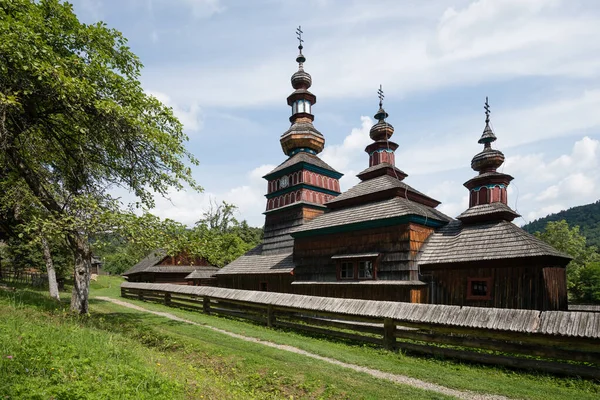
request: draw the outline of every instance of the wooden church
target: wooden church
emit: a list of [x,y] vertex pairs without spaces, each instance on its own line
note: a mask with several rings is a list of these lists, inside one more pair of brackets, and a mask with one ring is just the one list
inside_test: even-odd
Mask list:
[[241,289],[283,292],[320,296],[439,304],[548,310],[567,310],[566,266],[571,259],[510,222],[519,216],[507,204],[507,188],[513,177],[496,171],[504,162],[504,154],[490,145],[497,139],[489,125],[489,107],[486,99],[486,125],[479,142],[484,149],[471,160],[471,167],[479,174],[465,183],[470,195],[469,208],[454,219],[435,209],[441,203],[403,182],[407,174],[395,166],[395,151],[399,145],[391,141],[394,130],[382,105],[383,94],[380,90],[379,109],[374,117],[377,121],[370,131],[372,142],[365,150],[369,157],[368,167],[357,175],[361,182],[340,194],[339,178],[343,175],[317,157],[324,147],[325,137],[313,126],[316,96],[309,91],[313,79],[304,69],[303,45],[300,41],[297,71],[291,77],[293,92],[286,100],[292,110],[291,127],[279,138],[287,160],[263,177],[268,181],[264,240],[262,244],[215,273],[218,286]]

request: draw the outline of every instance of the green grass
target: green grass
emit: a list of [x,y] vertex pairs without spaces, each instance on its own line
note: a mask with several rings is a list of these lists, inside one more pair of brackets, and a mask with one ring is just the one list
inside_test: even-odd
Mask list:
[[[148,398],[288,398],[370,398],[374,399],[403,398],[420,399],[447,398],[441,395],[395,384],[310,358],[233,338],[203,327],[181,323],[98,300],[91,300],[91,316],[78,318],[64,312],[66,305],[58,307],[43,293],[22,289],[15,293],[0,292],[0,377],[8,376],[5,384],[0,385],[0,398],[108,398]],[[531,399],[597,399],[600,395],[600,385],[589,381],[526,373],[431,358],[414,357],[366,346],[271,329],[250,323],[131,300],[126,300],[149,309],[168,312],[195,322],[276,343],[294,346],[319,355],[388,372],[406,375],[457,389]],[[119,298],[119,278],[99,277],[98,281],[92,283],[92,295]]]
[[[424,399],[445,399],[449,397],[379,380],[369,376],[306,357],[233,338],[211,330],[120,307],[110,303],[91,300],[91,315],[79,317],[66,312],[66,305],[58,306],[39,292],[23,289],[14,293],[0,292],[0,377],[0,398],[17,399],[130,399],[161,398],[258,399],[282,398],[367,399],[405,398]],[[94,290],[104,295],[114,288],[100,280]]]

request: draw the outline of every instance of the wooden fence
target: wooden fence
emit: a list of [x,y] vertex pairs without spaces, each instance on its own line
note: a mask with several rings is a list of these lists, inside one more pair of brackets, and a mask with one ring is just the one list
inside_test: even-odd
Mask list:
[[0,281],[8,283],[14,283],[25,284],[30,285],[36,287],[43,287],[48,285],[48,278],[45,273],[30,271],[8,268],[0,268]]
[[379,345],[390,350],[399,349],[407,351],[480,363],[541,371],[590,379],[600,379],[600,313],[586,312],[568,312],[479,308],[331,298],[268,292],[249,291],[210,287],[125,282],[121,286],[122,297],[162,303],[170,306],[251,320],[269,326],[305,331],[310,333]]

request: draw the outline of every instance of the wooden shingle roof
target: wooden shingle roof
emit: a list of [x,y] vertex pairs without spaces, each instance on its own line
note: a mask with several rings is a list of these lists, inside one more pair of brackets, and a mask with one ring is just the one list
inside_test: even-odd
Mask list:
[[154,267],[162,261],[167,255],[166,250],[158,249],[153,251],[144,258],[141,261],[125,272],[122,275],[126,276],[138,273],[146,272],[148,268]]
[[288,159],[264,176],[263,178],[266,178],[278,172],[293,166],[297,164],[302,163],[311,164],[320,168],[323,169],[338,173],[340,173],[337,171],[322,160],[318,156],[305,152],[299,152]]
[[571,257],[558,251],[549,245],[510,222],[504,220],[470,225],[465,225],[460,220],[456,220],[439,229],[431,235],[421,249],[418,261],[419,265],[439,264],[514,258],[545,256],[558,257],[568,261]]
[[189,280],[187,279],[208,279],[212,278],[219,269],[218,267],[206,266],[201,266],[199,267],[195,267],[197,268],[183,279]]
[[412,194],[427,200],[436,206],[439,205],[439,202],[420,192],[403,182],[394,177],[387,175],[383,175],[360,182],[345,192],[326,203],[327,206],[333,208],[339,203],[345,202],[349,200],[371,195],[380,192],[392,191],[396,190],[402,193],[407,195],[402,197],[408,197]]
[[520,215],[511,209],[510,207],[503,203],[499,202],[495,202],[490,204],[484,204],[471,207],[459,215],[457,219],[465,222],[478,220],[484,218],[490,220],[495,217],[498,219],[504,219],[510,221],[520,216]]
[[387,200],[359,205],[351,207],[330,211],[298,227],[292,232],[292,236],[300,232],[316,231],[329,228],[360,223],[371,221],[376,221],[412,215],[445,223],[452,220],[451,218],[437,210],[400,197],[396,197]]
[[292,255],[291,253],[283,254],[266,255],[258,254],[250,254],[246,253],[246,254],[238,258],[219,270],[215,275],[246,274],[279,274],[283,273],[288,274],[292,272],[295,266]]

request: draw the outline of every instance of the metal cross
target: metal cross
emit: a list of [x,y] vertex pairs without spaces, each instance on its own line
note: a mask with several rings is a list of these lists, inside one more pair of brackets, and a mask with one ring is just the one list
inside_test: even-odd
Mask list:
[[486,123],[489,123],[490,119],[489,117],[490,115],[490,107],[488,102],[488,98],[486,95],[486,99],[484,107],[486,116]]
[[303,31],[301,30],[301,26],[299,26],[296,31],[297,37],[297,38],[299,41],[299,47],[302,48],[302,43],[305,41],[302,39],[302,35]]
[[379,104],[380,108],[382,107],[382,103],[384,98],[384,93],[382,89],[382,85],[380,83],[380,88],[379,88],[377,93],[378,93],[379,100],[380,100]]

